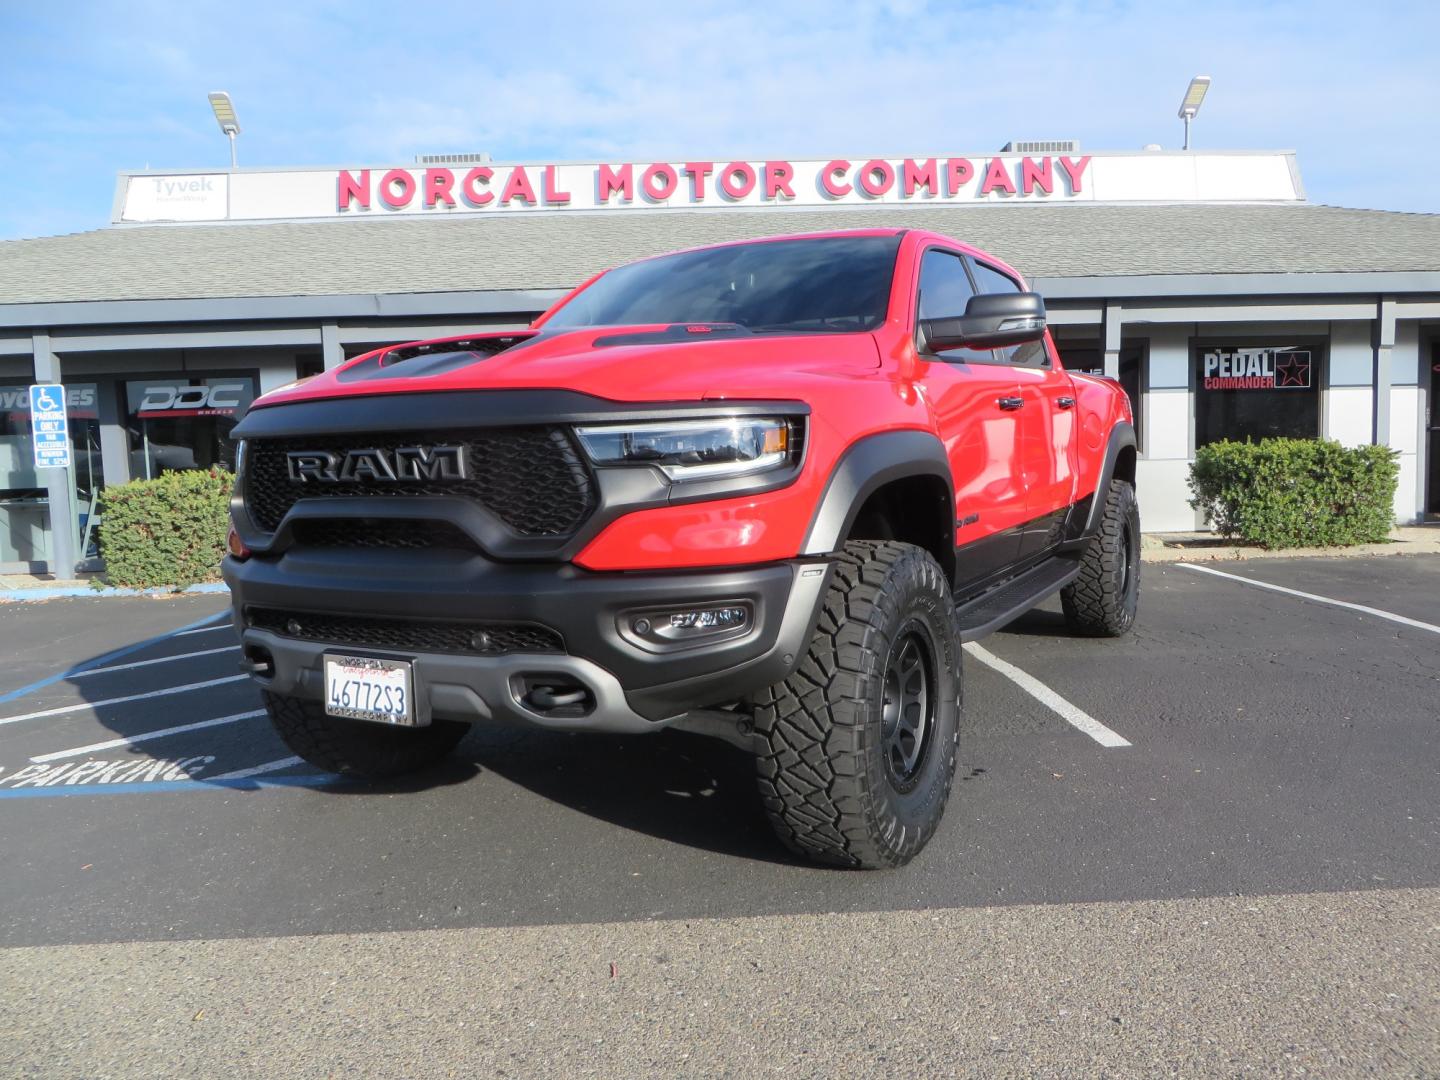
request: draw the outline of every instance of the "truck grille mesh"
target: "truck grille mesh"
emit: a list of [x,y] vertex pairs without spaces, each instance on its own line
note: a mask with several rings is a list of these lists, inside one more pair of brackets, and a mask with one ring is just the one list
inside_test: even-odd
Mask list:
[[461,529],[447,522],[422,519],[387,519],[362,518],[346,519],[299,520],[293,523],[295,542],[310,547],[369,549],[443,549],[474,550],[476,545],[472,538]]
[[420,621],[298,612],[266,608],[246,608],[247,626],[283,636],[328,644],[369,647],[403,651],[463,653],[481,655],[494,655],[517,652],[538,653],[564,653],[564,642],[558,631],[540,624]]
[[[441,496],[468,498],[482,505],[521,537],[563,537],[573,534],[593,511],[596,500],[594,482],[577,446],[564,428],[545,426],[468,431],[431,431],[362,436],[327,436],[251,440],[246,448],[244,500],[255,525],[272,532],[299,498]],[[287,454],[292,451],[344,451],[361,448],[385,450],[418,445],[463,445],[468,478],[461,480],[354,481],[301,484],[290,479]]]

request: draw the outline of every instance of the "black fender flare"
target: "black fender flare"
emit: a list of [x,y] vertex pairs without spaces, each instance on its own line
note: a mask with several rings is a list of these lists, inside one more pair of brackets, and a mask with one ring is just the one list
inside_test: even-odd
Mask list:
[[950,544],[954,541],[954,500],[953,479],[944,445],[933,432],[909,429],[877,433],[861,438],[845,450],[832,470],[800,550],[801,555],[825,554],[840,549],[868,497],[886,484],[907,477],[930,475],[943,479],[950,502]]
[[[1083,548],[1099,529],[1104,512],[1107,493],[1114,476],[1119,456],[1124,449],[1136,449],[1138,444],[1132,423],[1126,421],[1118,421],[1110,432],[1098,481],[1094,493],[1088,497],[1088,505],[1082,523],[1072,509],[1071,528],[1066,531],[1069,537],[1061,549],[1072,550]],[[1081,504],[1077,502],[1075,510],[1079,509]],[[1079,522],[1078,530],[1073,527]]]

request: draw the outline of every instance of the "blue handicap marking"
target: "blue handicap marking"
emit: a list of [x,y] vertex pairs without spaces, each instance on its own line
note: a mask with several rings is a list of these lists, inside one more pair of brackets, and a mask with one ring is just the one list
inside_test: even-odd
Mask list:
[[70,445],[64,387],[57,384],[34,384],[29,387],[30,413],[35,468],[68,468],[71,464]]

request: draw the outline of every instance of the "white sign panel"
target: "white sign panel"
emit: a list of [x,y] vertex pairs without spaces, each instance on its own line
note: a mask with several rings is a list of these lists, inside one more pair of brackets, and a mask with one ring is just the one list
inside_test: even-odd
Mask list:
[[1010,154],[866,159],[467,164],[238,171],[227,174],[120,174],[119,222],[262,220],[712,208],[815,207],[830,205],[934,205],[1175,202],[1303,202],[1293,155],[1285,152],[1229,153],[1152,153],[1041,155]]
[[29,386],[30,416],[35,468],[68,468],[71,463],[65,388],[58,384],[38,384]]

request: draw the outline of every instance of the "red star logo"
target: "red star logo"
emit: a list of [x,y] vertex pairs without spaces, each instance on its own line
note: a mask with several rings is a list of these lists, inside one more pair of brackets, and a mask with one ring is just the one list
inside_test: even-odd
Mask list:
[[1310,358],[1308,353],[1290,353],[1278,358],[1276,365],[1277,386],[1308,388],[1310,384]]

